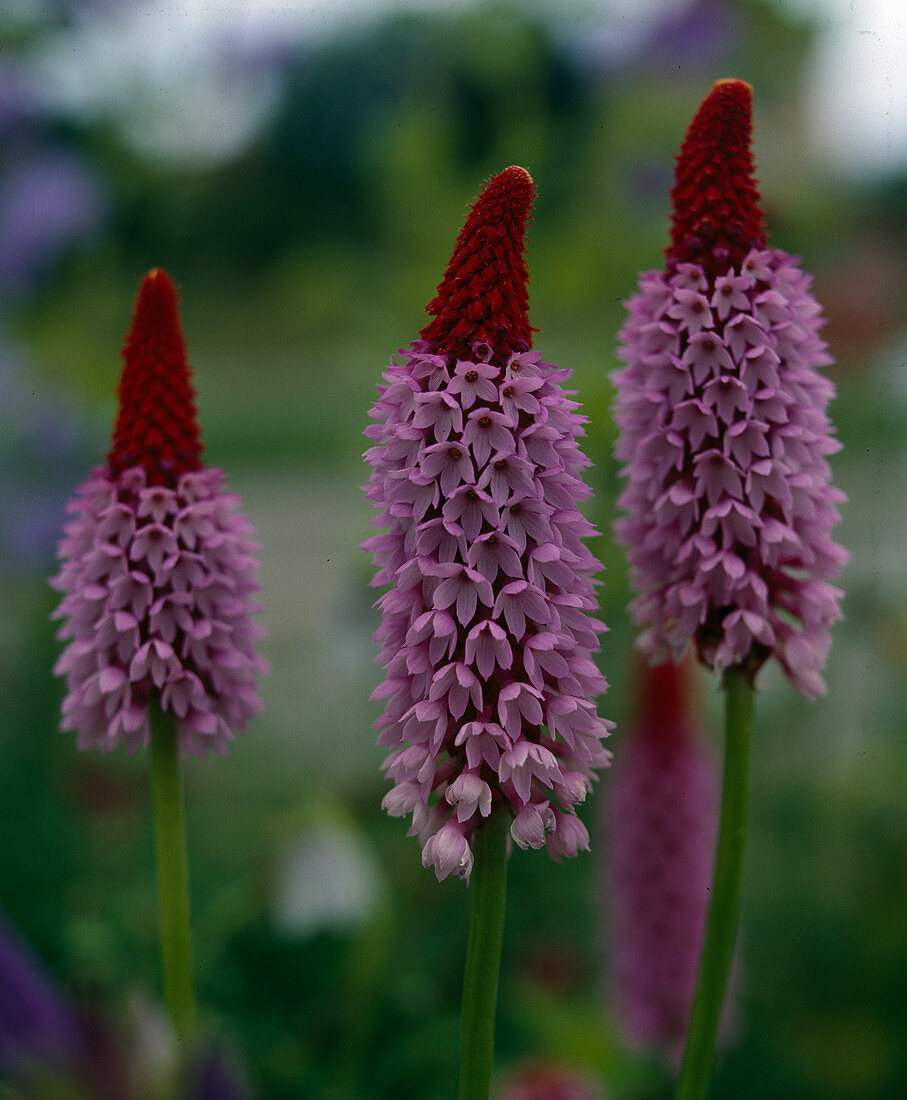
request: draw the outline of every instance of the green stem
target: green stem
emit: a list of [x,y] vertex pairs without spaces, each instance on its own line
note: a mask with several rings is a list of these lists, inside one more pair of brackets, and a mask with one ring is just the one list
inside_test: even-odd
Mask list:
[[195,1027],[195,1007],[193,985],[193,963],[190,924],[189,880],[179,741],[176,718],[172,713],[162,713],[156,705],[150,709],[150,758],[161,941],[163,961],[165,999],[169,1017],[177,1038],[182,1041],[193,1038]]
[[488,1100],[493,1059],[496,1003],[502,944],[506,894],[507,848],[510,814],[504,810],[497,810],[474,833],[472,843],[474,858],[470,886],[472,896],[470,926],[467,946],[461,1018],[459,1100]]
[[707,1095],[713,1067],[717,1033],[736,941],[740,910],[740,886],[749,797],[749,768],[753,701],[752,689],[743,671],[736,666],[725,673],[726,709],[725,730],[726,738],[721,812],[710,899],[695,995],[692,1003],[689,1027],[677,1090],[677,1100],[701,1100]]

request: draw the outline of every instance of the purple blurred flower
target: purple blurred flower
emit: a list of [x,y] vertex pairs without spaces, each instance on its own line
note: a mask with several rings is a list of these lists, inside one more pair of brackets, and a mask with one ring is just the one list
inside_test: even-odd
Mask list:
[[735,46],[739,37],[738,14],[731,0],[688,0],[687,4],[668,4],[648,7],[644,18],[633,19],[618,5],[599,5],[590,7],[590,15],[568,31],[567,45],[581,67],[593,77],[617,75],[625,81],[638,79],[640,75],[713,70],[723,57]]
[[35,114],[35,107],[24,86],[24,82],[15,64],[11,64],[8,59],[0,60],[0,139],[7,141],[32,120]]
[[607,830],[611,840],[611,864],[605,896],[611,911],[612,976],[620,1024],[633,1043],[656,1046],[675,1062],[682,1050],[693,992],[709,893],[717,819],[717,778],[711,749],[699,731],[693,708],[689,662],[680,668],[669,663],[655,668],[640,660],[636,687],[637,713],[625,734],[607,805],[607,818],[620,822],[620,829]]
[[82,1052],[83,1038],[78,1017],[64,995],[56,989],[27,945],[0,913],[0,1075],[27,1072],[29,1066],[40,1064],[62,1070],[73,1064]]
[[502,806],[514,816],[510,834],[521,847],[546,848],[556,859],[588,846],[588,835],[574,812],[592,784],[593,769],[609,761],[601,742],[610,725],[597,717],[592,699],[607,687],[591,658],[604,626],[595,619],[594,576],[601,566],[580,540],[595,532],[575,505],[590,495],[579,475],[587,463],[576,443],[583,421],[560,386],[569,375],[530,352],[523,233],[535,187],[524,169],[508,168],[488,183],[463,228],[437,297],[428,307],[436,318],[388,370],[372,414],[379,424],[367,431],[378,444],[365,454],[372,471],[367,495],[382,514],[372,522],[391,529],[367,542],[379,569],[374,583],[395,586],[379,600],[384,619],[377,635],[388,676],[373,697],[388,699],[378,743],[391,750],[384,767],[394,784],[383,805],[394,816],[412,813],[426,868],[433,865],[439,879],[453,873],[468,877],[472,863],[471,837],[476,827]]
[[79,747],[109,751],[123,740],[130,752],[148,743],[148,703],[153,699],[177,716],[183,750],[204,757],[209,750],[226,752],[231,737],[262,709],[255,678],[267,668],[253,648],[262,631],[250,618],[260,607],[252,596],[259,588],[252,527],[236,509],[240,498],[226,491],[222,471],[203,468],[194,398],[178,316],[176,293],[168,277],[157,269],[144,278],[124,356],[126,364],[120,386],[120,410],[108,463],[94,471],[69,507],[73,515],[58,550],[63,568],[51,583],[65,594],[54,616],[65,620],[58,636],[72,639],[54,669],[67,677],[68,693],[63,704],[63,728],[79,732]]
[[86,239],[100,224],[106,211],[107,196],[97,176],[75,155],[59,151],[45,151],[33,159],[21,159],[13,163],[0,180],[0,293],[8,295],[30,284],[44,273],[61,252]]
[[0,912],[0,1094],[7,1096],[2,1084],[21,1086],[23,1091],[14,1093],[16,1097],[62,1096],[95,1100],[120,1100],[127,1096],[138,1099],[146,1093],[134,1083],[142,1077],[136,1061],[106,1017],[91,1007],[78,1005],[56,986],[30,948]]
[[706,70],[724,53],[737,37],[737,11],[725,0],[693,0],[679,9],[670,11],[656,23],[647,39],[641,44],[638,60],[640,66],[656,69],[668,65],[686,72],[697,69]]
[[618,502],[628,515],[616,523],[617,537],[626,545],[638,596],[632,607],[636,622],[646,628],[639,643],[653,661],[680,660],[692,638],[703,663],[718,670],[741,665],[751,676],[774,655],[796,688],[808,698],[825,691],[821,675],[842,593],[829,583],[849,557],[830,537],[844,495],[832,486],[826,456],[839,449],[825,411],[834,386],[816,370],[830,361],[819,335],[821,309],[809,292],[810,280],[786,253],[766,248],[749,146],[751,89],[737,80],[716,84],[694,120],[677,162],[672,239],[666,272],[643,273],[621,337],[626,368],[616,372],[616,418],[621,434],[616,448],[629,484]]
[[242,1083],[236,1069],[218,1046],[208,1045],[202,1052],[198,1060],[192,1096],[193,1100],[246,1100],[250,1093]]
[[185,1094],[175,1080],[182,1070],[169,1053],[170,1035],[164,1030],[164,1044],[149,1042],[148,1032],[156,1030],[157,1011],[145,1008],[124,1026],[121,1011],[115,1028],[105,1012],[76,1005],[49,977],[29,947],[0,911],[0,1094],[7,1095],[2,1086],[14,1083],[25,1090],[15,1096],[61,1096],[99,1100],[120,1100],[124,1097],[140,1098],[166,1095],[189,1095],[195,1100],[242,1100],[249,1095],[232,1060],[226,1056],[220,1045],[208,1042],[192,1054],[191,1087]]

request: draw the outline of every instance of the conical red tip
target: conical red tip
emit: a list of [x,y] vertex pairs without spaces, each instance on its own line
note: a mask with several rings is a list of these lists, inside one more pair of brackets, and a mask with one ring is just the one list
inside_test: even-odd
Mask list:
[[532,178],[524,168],[511,166],[490,179],[474,204],[459,235],[444,277],[437,290],[437,295],[425,309],[435,317],[420,333],[438,351],[469,357],[477,340],[490,344],[496,360],[531,347],[532,331],[528,319],[528,270],[524,258],[526,225],[536,191]]
[[180,474],[200,468],[203,446],[197,421],[196,402],[179,317],[177,292],[169,276],[162,269],[153,269],[144,277],[136,301],[132,323],[122,353],[125,364],[118,387],[119,410],[107,463],[112,476],[117,476],[132,466],[141,466],[146,472],[148,484],[175,486]]
[[675,183],[672,193],[672,219],[671,242],[666,254],[669,269],[682,262],[698,263],[710,280],[739,265],[750,249],[764,247],[767,241],[751,149],[753,91],[751,85],[739,80],[719,80],[702,103],[690,125],[676,161]]

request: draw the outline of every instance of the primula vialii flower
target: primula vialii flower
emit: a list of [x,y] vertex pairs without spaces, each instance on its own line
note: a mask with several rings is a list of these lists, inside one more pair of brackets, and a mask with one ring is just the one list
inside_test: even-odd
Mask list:
[[210,750],[225,752],[231,737],[262,709],[255,680],[266,667],[253,648],[262,631],[250,616],[260,608],[253,595],[259,588],[251,525],[236,509],[240,498],[226,490],[222,471],[203,467],[194,396],[179,319],[176,292],[165,272],[155,269],[145,277],[138,296],[133,322],[123,352],[125,364],[119,387],[119,414],[106,464],[95,469],[68,508],[73,515],[58,549],[63,568],[51,583],[65,594],[54,616],[65,620],[58,636],[71,639],[54,671],[67,677],[68,692],[63,705],[63,728],[79,731],[79,747],[110,750],[123,740],[130,751],[147,745],[149,701],[176,715],[183,750],[202,757]]
[[610,724],[597,717],[592,699],[607,687],[591,657],[604,626],[594,618],[594,575],[601,567],[580,539],[595,532],[576,506],[590,495],[579,474],[587,464],[576,443],[584,421],[561,387],[569,373],[544,362],[531,349],[524,236],[535,186],[525,170],[512,166],[490,180],[465,222],[436,298],[426,307],[435,318],[389,368],[372,414],[379,423],[367,432],[377,443],[365,456],[372,469],[368,496],[381,513],[373,522],[390,530],[369,540],[378,570],[374,583],[394,586],[379,602],[384,618],[376,636],[388,676],[374,696],[388,698],[378,743],[391,750],[384,768],[395,784],[383,802],[392,815],[414,814],[412,830],[423,842],[423,863],[443,878],[453,872],[468,877],[472,863],[471,837],[477,825],[501,807],[514,816],[510,834],[521,847],[547,848],[554,857],[573,855],[589,841],[574,809],[590,788],[594,768],[608,762],[601,741]]
[[750,149],[752,92],[747,83],[718,81],[695,115],[677,160],[671,238],[664,271],[643,273],[621,336],[626,368],[616,372],[616,417],[621,433],[617,450],[629,483],[619,502],[628,514],[615,528],[627,547],[636,589],[635,620],[646,628],[640,644],[653,661],[680,660],[691,638],[704,665],[718,670],[739,665],[751,679],[766,660],[775,655],[795,687],[808,698],[824,691],[823,668],[842,593],[827,581],[839,572],[848,555],[830,539],[844,495],[831,486],[827,455],[839,449],[825,411],[834,387],[816,369],[831,362],[819,337],[820,309],[795,258],[767,246]]
[[679,1056],[686,1033],[709,894],[718,811],[717,782],[713,757],[694,717],[689,660],[679,667],[669,663],[653,668],[641,660],[638,674],[636,715],[626,732],[612,780],[612,792],[606,808],[609,818],[621,824],[611,835],[612,858],[606,898],[611,911],[612,978],[622,1025],[633,1042],[657,1047],[673,1060]]

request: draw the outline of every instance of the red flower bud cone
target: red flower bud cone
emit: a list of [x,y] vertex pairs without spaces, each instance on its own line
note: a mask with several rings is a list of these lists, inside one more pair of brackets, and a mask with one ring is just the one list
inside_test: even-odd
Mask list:
[[500,365],[511,353],[529,350],[532,340],[528,316],[528,270],[523,254],[525,247],[525,230],[536,189],[530,174],[521,167],[511,166],[490,179],[474,205],[459,235],[443,279],[426,310],[435,317],[421,332],[421,337],[434,346],[433,350],[469,359],[475,342],[486,342],[494,352],[492,361]]
[[181,474],[200,469],[203,445],[200,439],[194,388],[191,381],[184,339],[179,320],[177,292],[168,274],[155,268],[144,277],[136,301],[132,323],[122,353],[125,365],[118,388],[119,411],[107,464],[114,478],[132,466],[141,466],[146,472],[148,485],[164,485],[174,489]]
[[672,216],[671,243],[666,252],[669,270],[679,263],[698,263],[709,279],[725,274],[731,267],[738,269],[751,249],[765,247],[767,241],[751,149],[753,95],[751,85],[739,80],[721,80],[714,85],[692,120],[676,160],[675,184],[672,190]]

